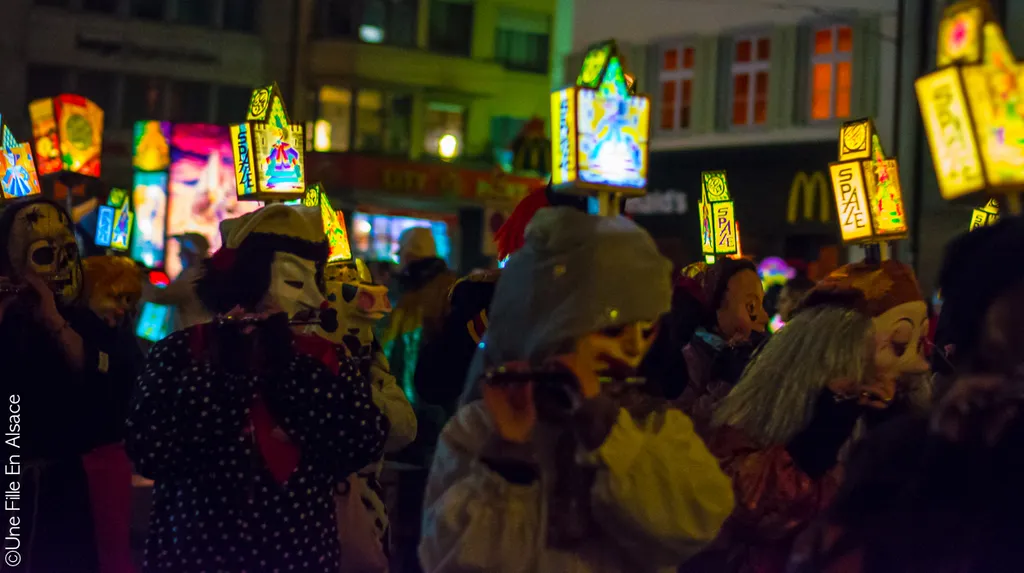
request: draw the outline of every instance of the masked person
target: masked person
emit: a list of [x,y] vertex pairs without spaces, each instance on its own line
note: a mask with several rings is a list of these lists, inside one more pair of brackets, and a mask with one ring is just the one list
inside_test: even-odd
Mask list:
[[20,486],[19,514],[21,531],[25,532],[18,551],[26,570],[43,572],[96,572],[98,567],[89,485],[81,456],[111,442],[121,430],[119,421],[105,409],[96,412],[91,406],[122,394],[133,384],[134,372],[130,348],[124,348],[107,335],[109,327],[80,301],[83,285],[83,270],[70,218],[62,207],[47,199],[35,199],[8,204],[0,218],[0,363],[4,366],[0,380],[12,414],[19,414],[6,453],[19,455],[16,478]]
[[764,293],[762,283],[753,262],[743,259],[722,259],[709,267],[698,279],[701,289],[696,293],[703,305],[699,325],[682,352],[685,360],[688,382],[677,402],[680,408],[692,418],[699,434],[706,436],[713,410],[737,382],[753,351],[764,335],[768,320],[763,304]]
[[804,299],[803,307],[787,326],[769,340],[751,361],[742,378],[717,407],[708,444],[734,483],[737,506],[715,546],[686,566],[685,571],[783,573],[794,539],[828,506],[843,478],[840,450],[852,439],[857,421],[889,408],[894,401],[914,391],[915,380],[928,371],[920,349],[927,328],[926,310],[913,271],[896,261],[887,261],[879,265],[861,263],[844,266],[825,279]]
[[491,308],[490,325],[480,351],[486,375],[482,381],[483,400],[463,406],[442,433],[428,483],[419,553],[425,571],[555,572],[572,571],[669,571],[713,539],[732,507],[731,487],[683,413],[631,386],[631,376],[649,346],[655,321],[669,308],[671,267],[645,232],[627,219],[593,217],[567,207],[539,210],[527,231],[526,244],[503,269]]
[[132,468],[123,445],[128,407],[134,385],[134,377],[141,369],[143,358],[132,329],[142,286],[139,269],[131,259],[118,256],[93,256],[83,260],[86,305],[107,327],[97,328],[93,335],[106,346],[117,348],[130,374],[119,380],[120,384],[90,393],[89,411],[91,415],[90,423],[97,431],[97,446],[83,457],[90,489],[101,573],[118,573],[134,571],[130,543],[132,507]]
[[153,347],[139,380],[128,422],[128,451],[141,474],[156,481],[144,570],[181,573],[289,570],[338,573],[340,562],[333,496],[334,486],[378,458],[386,426],[355,360],[338,354],[332,343],[306,331],[308,326],[292,326],[288,319],[303,320],[325,304],[322,283],[328,248],[318,209],[275,204],[221,224],[225,247],[210,259],[197,291],[209,310],[220,319],[172,334]]
[[359,364],[360,371],[371,383],[373,401],[387,421],[388,433],[380,456],[341,485],[337,497],[338,531],[341,543],[342,572],[362,573],[387,572],[389,563],[390,525],[383,489],[379,481],[383,466],[383,454],[397,451],[412,442],[416,435],[417,421],[411,405],[395,377],[390,374],[387,360],[374,335],[374,326],[391,310],[387,287],[376,284],[364,262],[358,258],[347,261],[329,264],[325,272],[328,305],[337,312],[339,327],[335,329],[318,328],[317,334],[330,341],[342,352],[355,357]]

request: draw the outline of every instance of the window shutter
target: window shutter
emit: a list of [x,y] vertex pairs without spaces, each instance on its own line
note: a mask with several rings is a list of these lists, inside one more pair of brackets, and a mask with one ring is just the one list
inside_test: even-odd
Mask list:
[[714,98],[714,104],[717,104],[714,110],[715,131],[725,131],[729,129],[732,103],[731,76],[731,64],[735,47],[734,40],[732,36],[723,36],[716,41],[718,48],[714,58],[715,68],[715,86],[720,97]]
[[717,123],[716,119],[718,111],[716,104],[718,93],[728,94],[720,90],[719,81],[719,56],[720,40],[714,37],[699,37],[694,40],[695,54],[691,120],[691,129],[696,133],[704,133],[716,131]]
[[796,83],[798,64],[795,59],[797,53],[796,46],[797,28],[790,26],[782,26],[774,29],[771,36],[771,67],[769,72],[768,127],[773,128],[785,127],[791,125],[791,119],[794,114],[794,99],[792,93]]
[[879,70],[878,65],[880,54],[880,24],[877,18],[858,18],[852,22],[853,30],[854,48],[852,65],[853,71],[853,83],[851,87],[851,119],[873,116],[877,113],[878,103]]
[[809,123],[811,99],[810,95],[811,59],[811,37],[813,30],[810,25],[801,25],[796,28],[795,46],[794,87],[794,95],[791,99],[793,103],[792,108],[792,113],[790,117],[792,125],[805,125]]

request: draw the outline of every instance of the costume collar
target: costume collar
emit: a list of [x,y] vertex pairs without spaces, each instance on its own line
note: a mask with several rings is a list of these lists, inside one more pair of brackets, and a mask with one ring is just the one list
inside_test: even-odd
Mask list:
[[727,345],[724,339],[718,335],[707,330],[703,327],[698,327],[695,332],[695,336],[709,346],[715,351],[722,351]]

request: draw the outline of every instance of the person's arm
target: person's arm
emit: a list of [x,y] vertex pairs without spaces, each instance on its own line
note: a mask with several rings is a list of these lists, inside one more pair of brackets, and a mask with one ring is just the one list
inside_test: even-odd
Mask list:
[[379,351],[374,355],[374,362],[370,369],[370,376],[374,403],[381,411],[389,423],[390,428],[384,447],[384,452],[396,452],[414,441],[417,431],[417,420],[413,409],[401,387],[397,383],[396,378],[390,374],[387,360],[383,353]]
[[[638,424],[626,410],[612,406],[610,430],[581,436],[583,445],[597,445],[590,454],[599,469],[592,493],[594,516],[612,542],[617,543],[634,561],[654,568],[675,566],[696,554],[716,537],[722,524],[734,508],[734,498],[731,481],[721,471],[716,460],[694,431],[692,421],[684,414],[675,408],[652,414]],[[594,405],[607,398],[600,396],[587,401]],[[607,407],[595,411],[607,410],[597,416],[608,416]]]
[[447,424],[441,434],[425,491],[422,531],[418,552],[425,573],[528,573],[536,570],[537,550],[542,529],[540,511],[541,489],[538,472],[526,446],[499,441],[482,403],[476,402],[462,408]]
[[303,457],[313,461],[339,481],[378,459],[387,433],[387,422],[374,404],[369,381],[359,373],[355,361],[349,357],[338,358],[330,342],[315,336],[302,336],[285,369],[269,377],[265,388],[268,407],[290,440],[297,444]]

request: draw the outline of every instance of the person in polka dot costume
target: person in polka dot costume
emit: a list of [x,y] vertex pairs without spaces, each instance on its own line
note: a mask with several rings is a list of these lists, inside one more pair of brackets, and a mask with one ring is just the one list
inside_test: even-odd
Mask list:
[[180,573],[271,572],[336,573],[341,563],[332,496],[335,485],[379,456],[388,425],[373,402],[370,385],[349,356],[339,356],[330,342],[309,332],[296,332],[287,319],[323,305],[323,270],[328,251],[317,209],[274,205],[221,224],[225,247],[209,261],[196,290],[212,314],[229,317],[172,334],[153,347],[139,381],[128,422],[127,449],[141,474],[156,481],[144,570]]

